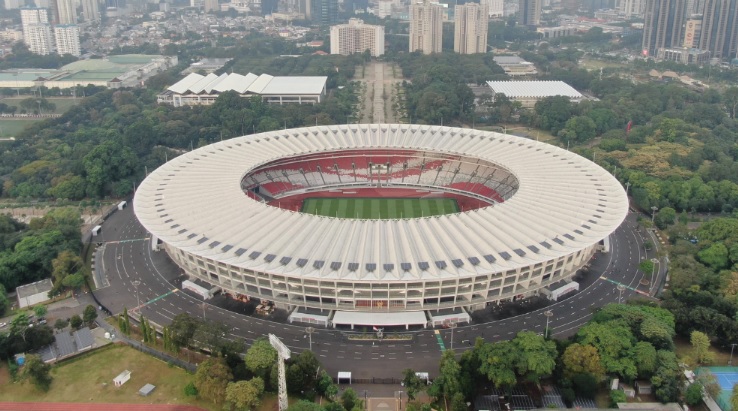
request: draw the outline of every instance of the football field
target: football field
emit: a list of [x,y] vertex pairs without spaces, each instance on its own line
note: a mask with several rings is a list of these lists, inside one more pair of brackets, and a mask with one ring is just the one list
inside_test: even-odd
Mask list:
[[412,218],[455,213],[459,211],[456,199],[442,198],[332,198],[308,198],[303,201],[302,212],[312,214],[342,218],[379,219]]

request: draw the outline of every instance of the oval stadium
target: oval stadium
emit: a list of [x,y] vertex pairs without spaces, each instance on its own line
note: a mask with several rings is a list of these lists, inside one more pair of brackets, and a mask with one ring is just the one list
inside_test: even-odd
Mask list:
[[140,221],[193,282],[219,288],[228,294],[264,300],[291,313],[291,320],[338,325],[423,325],[441,320],[468,321],[468,312],[484,308],[490,303],[532,296],[565,283],[588,262],[600,245],[623,221],[629,208],[626,194],[617,180],[607,171],[583,157],[548,144],[494,132],[434,126],[387,124],[351,124],[282,130],[230,139],[188,152],[164,164],[148,176],[135,193],[134,210]]

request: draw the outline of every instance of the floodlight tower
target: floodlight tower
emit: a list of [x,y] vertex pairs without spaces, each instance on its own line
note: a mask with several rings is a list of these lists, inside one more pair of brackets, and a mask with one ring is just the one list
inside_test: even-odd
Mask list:
[[285,411],[288,407],[288,401],[286,385],[285,360],[289,359],[291,355],[290,349],[279,340],[279,338],[272,334],[269,334],[269,341],[273,348],[277,351],[278,357],[278,399],[279,411]]

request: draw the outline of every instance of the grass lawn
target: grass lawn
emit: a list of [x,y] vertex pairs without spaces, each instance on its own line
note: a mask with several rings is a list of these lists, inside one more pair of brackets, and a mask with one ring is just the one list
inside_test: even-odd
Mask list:
[[[14,384],[8,383],[8,368],[3,366],[0,378],[0,401],[82,402],[137,403],[162,404],[187,404],[214,410],[221,408],[204,401],[185,397],[183,387],[193,380],[194,376],[179,368],[169,366],[163,362],[126,346],[113,345],[95,352],[62,363],[52,367],[53,382],[50,391],[46,393],[40,392],[27,381]],[[132,370],[131,379],[120,388],[115,388],[111,380],[124,370]],[[156,390],[148,397],[138,396],[138,390],[147,383],[155,384]]]
[[18,135],[23,129],[34,122],[44,120],[36,118],[34,119],[0,119],[0,137],[14,137]]
[[459,211],[458,205],[455,199],[442,198],[320,198],[309,198],[304,200],[301,212],[313,214],[342,218],[380,219],[411,218],[455,213]]

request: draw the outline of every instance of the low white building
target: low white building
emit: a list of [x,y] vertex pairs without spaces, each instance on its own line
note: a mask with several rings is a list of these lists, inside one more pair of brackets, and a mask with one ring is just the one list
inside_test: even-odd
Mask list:
[[19,308],[29,307],[50,300],[48,293],[52,290],[53,286],[51,279],[46,279],[40,281],[20,286],[16,288],[17,299]]
[[295,76],[277,77],[265,74],[257,75],[250,73],[244,76],[236,73],[216,75],[211,73],[205,76],[196,73],[192,73],[168,88],[165,92],[158,95],[157,99],[159,103],[177,106],[200,105],[208,105],[213,104],[221,93],[228,91],[235,91],[243,97],[260,96],[264,102],[281,104],[288,103],[320,103],[326,93],[327,76]]
[[538,101],[546,97],[559,96],[567,97],[573,102],[579,102],[586,98],[569,85],[561,81],[488,81],[487,83],[492,93],[493,97],[498,94],[503,94],[511,100],[520,102],[524,108],[533,108]]

